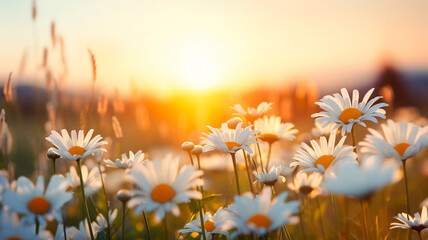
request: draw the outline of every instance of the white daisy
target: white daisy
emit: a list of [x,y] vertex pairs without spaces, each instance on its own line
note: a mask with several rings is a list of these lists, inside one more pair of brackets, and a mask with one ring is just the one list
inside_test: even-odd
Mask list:
[[232,114],[234,115],[237,115],[242,117],[249,121],[249,122],[253,122],[258,118],[262,116],[268,111],[270,110],[273,104],[274,103],[269,103],[263,102],[259,104],[257,108],[248,107],[246,112],[244,109],[240,104],[236,104],[232,107],[231,108],[238,112],[236,113]]
[[337,164],[341,164],[347,161],[353,161],[357,158],[357,154],[353,152],[354,147],[343,145],[346,138],[344,135],[336,145],[336,134],[331,134],[328,140],[324,136],[320,138],[319,143],[314,140],[310,141],[312,147],[303,142],[293,158],[295,161],[290,164],[290,167],[300,166],[307,167],[301,172],[317,172],[324,173],[330,168]]
[[413,217],[406,213],[402,213],[397,216],[393,217],[396,219],[401,222],[399,222],[391,223],[391,225],[390,229],[400,228],[403,229],[410,229],[419,232],[427,228],[428,228],[428,219],[427,208],[423,206],[421,214],[417,213]]
[[283,192],[272,200],[271,188],[265,187],[262,191],[262,193],[255,198],[252,193],[247,192],[241,196],[235,195],[234,200],[235,202],[226,210],[230,213],[226,216],[230,221],[224,224],[226,229],[232,229],[236,228],[236,230],[230,234],[232,239],[239,235],[253,233],[260,236],[267,234],[269,231],[273,231],[281,227],[286,224],[295,224],[299,221],[298,217],[291,215],[298,212],[299,212],[300,201],[291,201],[286,203],[285,200],[288,196],[288,192]]
[[60,175],[53,175],[50,180],[46,190],[43,177],[39,176],[35,185],[27,178],[22,176],[18,178],[16,193],[8,189],[3,193],[3,204],[10,207],[11,210],[24,215],[22,221],[27,224],[35,224],[36,217],[43,230],[46,224],[46,220],[51,221],[54,219],[61,223],[62,221],[61,210],[62,206],[72,198],[72,194],[66,191],[69,183]]
[[[87,166],[82,164],[81,168],[82,172],[82,178],[84,186],[85,194],[87,196],[91,196],[95,194],[100,190],[102,186],[101,179],[98,168],[93,168],[89,171]],[[80,179],[78,174],[74,166],[70,166],[70,172],[66,174],[66,178],[69,184],[67,191],[73,190],[80,187]],[[105,175],[103,172],[103,176],[105,179]]]
[[315,104],[325,111],[318,113],[312,114],[312,117],[317,117],[316,122],[324,122],[323,127],[327,126],[332,122],[338,123],[332,128],[335,129],[342,127],[342,137],[346,132],[350,133],[355,123],[366,127],[365,121],[371,121],[375,123],[379,122],[376,117],[385,119],[385,110],[381,109],[383,107],[387,107],[389,104],[383,103],[373,104],[382,97],[378,96],[369,101],[369,99],[374,90],[374,87],[368,91],[360,103],[359,100],[359,94],[358,90],[353,90],[353,95],[351,99],[346,88],[341,88],[341,95],[337,93],[332,95],[328,95]]
[[48,231],[43,229],[39,229],[39,234],[35,235],[35,224],[25,224],[23,221],[19,222],[18,217],[15,213],[10,213],[4,209],[1,213],[1,217],[4,218],[3,221],[0,221],[0,240],[18,240],[22,239],[35,240],[43,240],[52,239],[52,234]]
[[405,160],[414,156],[426,148],[426,145],[428,141],[428,127],[422,128],[411,123],[403,122],[397,123],[392,120],[388,120],[386,124],[382,124],[381,126],[383,134],[373,129],[368,129],[371,135],[367,135],[364,141],[360,143],[362,147],[360,152],[375,155],[379,155],[385,158],[393,158],[399,160]]
[[333,129],[336,124],[337,123],[332,122],[325,127],[322,126],[325,125],[319,122],[315,122],[315,126],[311,131],[312,135],[316,138],[318,138],[322,136],[326,136],[327,137],[331,134],[337,134],[337,129],[333,130]]
[[116,161],[114,162],[110,160],[104,160],[107,166],[111,167],[127,169],[132,167],[135,165],[144,163],[144,153],[140,150],[135,154],[131,151],[129,151],[129,159],[124,152],[124,154],[122,154],[121,159],[116,159]]
[[[93,229],[97,232],[104,231],[107,229],[108,225],[107,221],[103,214],[102,213],[98,213],[100,214],[96,217],[96,222],[92,222],[94,223],[92,224],[94,227]],[[109,218],[110,224],[109,223],[110,227],[112,222],[113,223],[116,218],[118,213],[118,209],[113,209],[115,210],[109,210]]]
[[218,150],[229,153],[235,153],[241,149],[243,149],[248,152],[253,153],[249,145],[255,143],[254,139],[260,137],[255,134],[259,132],[258,130],[251,130],[251,125],[242,130],[242,122],[236,126],[236,129],[229,129],[226,123],[223,123],[221,129],[213,128],[209,126],[208,127],[213,133],[202,133],[207,138],[203,138],[200,145],[204,145],[203,150],[205,152],[217,149]]
[[264,168],[259,174],[255,171],[254,170],[253,175],[258,179],[253,183],[259,182],[269,186],[274,186],[278,180],[282,180],[280,181],[285,182],[285,178],[282,176],[280,176],[282,170],[282,166],[274,166],[270,168],[269,172],[267,172]]
[[136,215],[140,214],[143,210],[149,213],[155,211],[155,221],[158,222],[164,218],[166,212],[172,212],[173,215],[178,216],[180,211],[177,205],[179,203],[187,202],[191,199],[200,199],[202,196],[200,192],[191,189],[199,184],[199,179],[204,173],[192,166],[183,166],[178,173],[179,160],[171,155],[167,155],[165,159],[161,160],[149,161],[144,165],[140,165],[134,168],[128,169],[125,177],[140,189],[133,189],[134,196],[128,203],[128,207],[133,208]]
[[294,182],[287,185],[289,189],[301,195],[308,196],[311,198],[315,198],[317,196],[322,193],[322,189],[320,186],[323,180],[323,175],[315,172],[310,174],[304,173],[299,173],[294,177],[293,181]]
[[[205,213],[203,218],[204,222],[204,227],[206,239],[212,239],[214,233],[215,234],[221,234],[227,236],[229,235],[229,232],[223,229],[224,221],[227,214],[225,210],[222,209],[224,208],[219,208],[216,213],[212,216],[211,213]],[[184,229],[179,230],[178,233],[191,233],[195,232],[200,234],[200,239],[203,239],[202,232],[200,217],[200,215],[198,215],[198,217],[194,220],[190,222],[185,225]]]
[[[71,227],[67,228],[66,232],[67,234],[67,238],[71,240],[90,240],[91,238],[90,233],[89,226],[87,222],[87,219],[85,219],[79,223],[79,228],[73,227]],[[91,228],[92,226],[94,236],[97,236],[98,232],[96,227],[94,223],[96,222],[93,222]]]
[[396,182],[401,179],[402,175],[397,162],[388,160],[384,160],[373,155],[372,157],[363,159],[359,165],[353,162],[346,162],[337,170],[337,175],[332,173],[324,175],[324,181],[322,185],[326,190],[333,193],[345,195],[358,198],[363,198],[369,196],[385,186]]
[[50,136],[45,139],[51,142],[56,148],[52,149],[63,158],[71,160],[75,160],[82,159],[94,153],[101,151],[106,151],[106,149],[99,147],[102,145],[106,145],[108,141],[100,141],[103,138],[99,135],[98,135],[91,139],[94,129],[89,130],[85,137],[83,130],[79,130],[78,135],[75,130],[71,130],[71,139],[68,133],[65,129],[61,130],[62,136],[56,131],[52,131]]
[[271,144],[276,141],[281,140],[292,140],[296,138],[295,136],[298,132],[298,130],[294,129],[293,130],[294,124],[290,123],[281,123],[281,118],[277,116],[269,116],[271,117],[264,116],[262,120],[262,118],[257,119],[254,123],[255,129],[260,130],[260,140],[267,142]]

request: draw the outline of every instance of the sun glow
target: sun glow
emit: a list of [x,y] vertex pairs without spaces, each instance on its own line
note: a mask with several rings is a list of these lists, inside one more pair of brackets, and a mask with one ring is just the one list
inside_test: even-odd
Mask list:
[[217,86],[221,81],[221,72],[218,53],[217,54],[214,47],[202,42],[192,42],[184,45],[180,50],[178,58],[177,69],[178,80],[180,85],[186,88],[196,90],[206,90]]

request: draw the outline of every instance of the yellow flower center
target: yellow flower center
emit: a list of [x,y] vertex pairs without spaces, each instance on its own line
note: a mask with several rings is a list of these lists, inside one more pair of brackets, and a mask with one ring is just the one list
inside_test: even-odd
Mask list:
[[255,214],[257,215],[253,215],[250,219],[248,219],[247,223],[251,223],[255,225],[259,228],[263,227],[264,228],[268,228],[271,224],[271,220],[269,218],[262,214]]
[[33,198],[28,204],[27,206],[30,211],[36,214],[43,214],[49,211],[50,207],[50,203],[43,197],[42,196],[38,196],[38,197]]
[[5,240],[21,240],[23,239],[17,236],[10,236],[12,237],[9,237]]
[[69,188],[66,189],[66,191],[70,191],[74,189],[75,188],[71,185],[67,187]]
[[175,193],[174,189],[170,186],[167,184],[160,184],[153,188],[153,189],[151,193],[151,198],[155,201],[159,202],[160,203],[164,203],[169,201],[174,197]]
[[85,153],[85,149],[79,146],[75,146],[71,147],[68,151],[72,156],[76,155],[80,155],[80,156],[84,154]]
[[355,108],[350,107],[343,110],[339,117],[339,118],[343,123],[348,124],[350,119],[357,119],[362,116],[362,115],[361,111]]
[[407,143],[401,143],[397,144],[394,148],[398,153],[399,155],[403,156],[406,150],[406,149],[411,145]]
[[335,158],[333,156],[329,155],[323,155],[319,157],[315,162],[315,166],[319,166],[317,165],[320,164],[326,169],[329,167],[334,160]]
[[272,144],[274,142],[279,140],[279,138],[277,134],[269,133],[264,133],[266,134],[262,134],[260,137],[261,140],[270,143],[268,144]]
[[310,186],[302,186],[299,188],[299,192],[305,195],[306,195],[310,194],[313,190],[314,189]]
[[206,223],[205,221],[204,228],[206,232],[211,232],[215,230],[214,222],[210,220],[209,219]]
[[235,147],[240,147],[241,145],[233,141],[229,141],[231,142],[225,142],[226,145],[230,152],[231,151],[233,151],[231,150]]

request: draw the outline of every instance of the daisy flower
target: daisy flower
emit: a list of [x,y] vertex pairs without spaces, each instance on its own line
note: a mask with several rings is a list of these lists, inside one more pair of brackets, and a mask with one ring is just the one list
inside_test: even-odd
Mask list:
[[[85,194],[87,196],[91,196],[95,194],[100,190],[102,185],[99,171],[97,168],[93,168],[89,171],[87,166],[82,164],[81,168],[82,172],[82,178],[84,186]],[[73,190],[77,188],[81,185],[79,176],[74,166],[70,166],[70,172],[66,174],[66,178],[69,184],[67,191]],[[104,178],[105,174],[103,173]]]
[[75,130],[71,130],[71,138],[67,132],[64,128],[61,132],[62,136],[56,131],[51,131],[51,135],[45,139],[51,142],[56,148],[52,149],[63,158],[71,160],[77,160],[82,159],[94,153],[101,151],[106,151],[106,149],[99,147],[102,145],[106,145],[108,141],[100,141],[103,138],[99,135],[98,135],[91,139],[94,129],[89,130],[85,137],[83,130],[79,130],[78,135]]
[[131,151],[129,151],[129,159],[124,152],[124,154],[122,154],[121,159],[116,159],[116,161],[114,162],[110,160],[104,160],[107,166],[117,168],[121,168],[125,169],[133,167],[135,165],[143,164],[144,162],[144,152],[143,154],[141,150],[135,154]]
[[138,189],[133,189],[133,198],[128,203],[128,207],[133,208],[136,215],[140,214],[143,210],[149,213],[155,211],[155,221],[158,222],[164,218],[166,212],[172,212],[173,215],[178,216],[180,211],[177,205],[179,203],[187,202],[191,199],[200,199],[202,196],[200,192],[191,190],[200,183],[199,179],[204,173],[192,166],[183,166],[178,173],[179,162],[178,158],[173,158],[172,155],[167,155],[165,159],[161,160],[149,161],[145,164],[127,170],[125,178],[140,188]]
[[258,179],[253,183],[259,182],[264,184],[268,186],[274,186],[278,180],[282,180],[280,181],[285,182],[285,178],[282,176],[280,176],[282,170],[282,166],[272,166],[268,173],[267,171],[263,169],[259,174],[255,171],[254,170],[253,175]]
[[[93,222],[94,230],[97,232],[104,231],[108,228],[108,224],[106,219],[102,213],[100,213],[96,218],[96,222]],[[115,210],[109,210],[109,215],[110,227],[112,222],[113,223],[116,218],[118,213],[118,209],[113,209]]]
[[3,209],[1,213],[0,230],[0,239],[5,240],[24,239],[39,240],[43,240],[52,239],[52,235],[49,231],[42,229],[39,230],[39,234],[35,235],[35,224],[26,224],[22,221],[20,222],[16,213],[9,213],[9,211]]
[[336,175],[332,173],[324,175],[324,181],[322,185],[326,190],[332,193],[340,194],[357,198],[362,198],[367,197],[374,193],[379,189],[385,186],[396,182],[401,179],[402,175],[398,165],[395,161],[386,161],[376,156],[371,156],[373,157],[363,159],[359,165],[353,162],[345,162],[338,170]]
[[309,174],[305,173],[298,173],[294,178],[293,183],[290,183],[287,185],[290,190],[294,191],[298,194],[306,196],[309,196],[310,198],[314,198],[323,192],[320,186],[323,180],[323,176],[319,173],[314,172],[316,173],[314,173]]
[[[67,237],[71,240],[90,240],[91,238],[90,233],[89,226],[87,222],[87,219],[85,219],[79,223],[79,228],[74,227],[70,227],[66,229]],[[92,228],[94,232],[94,236],[97,236],[98,232],[94,221],[92,224],[93,225]]]
[[237,115],[242,117],[249,121],[249,122],[253,122],[258,118],[262,116],[268,111],[270,110],[273,104],[274,103],[272,103],[263,102],[259,104],[257,108],[248,107],[246,112],[244,109],[240,104],[236,104],[232,107],[231,108],[235,110],[238,113],[234,113],[233,115]]
[[50,221],[54,219],[62,223],[61,207],[72,198],[72,194],[66,191],[69,183],[60,175],[53,175],[50,180],[46,190],[43,177],[39,176],[35,185],[27,178],[22,176],[18,178],[16,193],[8,189],[3,193],[3,204],[10,207],[11,210],[24,215],[21,220],[27,224],[34,224],[37,218],[42,230],[46,224],[46,220]]
[[236,195],[234,198],[234,203],[228,207],[229,214],[227,216],[228,221],[225,225],[226,230],[235,228],[238,229],[230,234],[232,239],[239,235],[253,233],[260,236],[265,235],[270,231],[273,231],[281,227],[286,224],[295,224],[299,221],[298,217],[291,215],[298,212],[299,212],[300,201],[291,201],[286,203],[285,200],[288,196],[288,192],[283,192],[272,200],[271,188],[265,187],[262,191],[262,193],[255,198],[249,191],[241,196]]
[[381,126],[383,134],[373,129],[368,129],[371,135],[367,135],[363,142],[359,143],[362,147],[360,152],[375,155],[379,155],[385,158],[392,158],[403,161],[414,156],[426,148],[426,145],[428,141],[428,127],[422,128],[412,123],[403,122],[397,123],[392,120],[388,120],[386,124],[382,124]]
[[312,128],[311,133],[315,138],[318,138],[322,136],[328,136],[331,134],[337,134],[337,129],[333,130],[333,129],[336,124],[337,123],[332,122],[325,127],[323,127],[323,124],[319,122],[315,122],[315,126],[316,127]]
[[208,127],[213,133],[202,133],[207,138],[203,138],[200,145],[204,145],[203,150],[205,152],[217,149],[218,150],[228,153],[235,153],[241,149],[243,149],[248,152],[253,153],[249,145],[258,142],[252,141],[260,136],[255,135],[260,131],[256,130],[251,130],[251,125],[242,130],[242,122],[236,126],[236,129],[229,129],[226,123],[223,123],[221,129],[213,128],[209,126]]
[[[203,218],[204,222],[204,228],[206,236],[206,239],[212,239],[214,233],[215,234],[221,234],[227,236],[229,236],[229,232],[223,229],[224,221],[227,214],[225,210],[222,209],[224,208],[219,208],[215,214],[211,216],[211,213],[205,213]],[[184,229],[179,230],[178,233],[191,233],[195,232],[200,234],[201,235],[200,239],[203,240],[202,231],[200,218],[199,214],[198,217],[194,220],[190,222],[185,225]]]
[[366,127],[365,121],[371,121],[375,123],[378,122],[377,118],[381,118],[385,119],[385,110],[381,109],[383,107],[387,107],[389,104],[383,103],[373,104],[382,97],[378,96],[369,101],[369,99],[374,90],[374,87],[368,91],[360,103],[359,100],[359,94],[358,90],[353,90],[353,95],[351,99],[346,88],[341,88],[341,95],[337,93],[332,95],[328,95],[315,104],[325,111],[311,115],[316,118],[316,122],[324,122],[323,127],[327,126],[332,122],[338,123],[333,128],[333,130],[342,127],[341,133],[343,137],[346,132],[350,133],[355,123]]
[[312,148],[307,144],[303,142],[297,152],[293,158],[295,161],[290,164],[290,167],[300,166],[307,167],[301,172],[317,172],[324,173],[330,168],[337,164],[343,163],[347,161],[353,161],[357,158],[357,154],[353,152],[354,147],[343,145],[346,138],[344,135],[336,145],[336,134],[331,134],[328,140],[324,136],[320,138],[319,143],[314,140],[310,141]]
[[428,219],[427,208],[424,206],[422,210],[421,214],[417,213],[413,217],[406,213],[402,213],[397,216],[393,217],[396,219],[401,222],[399,222],[391,223],[391,225],[390,229],[400,228],[403,229],[410,229],[419,233],[420,235],[420,231],[424,230],[424,229],[428,228]]
[[281,123],[281,118],[277,116],[269,116],[271,117],[264,116],[262,120],[262,118],[257,119],[254,123],[255,129],[260,130],[260,140],[267,142],[270,144],[279,140],[292,140],[296,138],[294,134],[297,134],[298,130],[294,129],[293,130],[294,124],[290,123]]

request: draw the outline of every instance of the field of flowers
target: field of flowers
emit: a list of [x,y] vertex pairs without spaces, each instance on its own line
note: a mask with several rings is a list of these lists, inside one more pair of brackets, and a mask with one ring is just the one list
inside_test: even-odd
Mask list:
[[[13,100],[10,78],[4,89],[6,107],[1,111],[1,153],[0,194],[1,198],[0,239],[250,239],[422,239],[428,236],[427,198],[426,171],[426,149],[428,141],[428,129],[425,118],[400,110],[399,115],[387,114],[388,105],[381,96],[373,96],[374,88],[363,94],[354,89],[351,94],[345,89],[314,102],[320,108],[311,116],[312,130],[304,134],[292,122],[286,122],[269,111],[275,103],[262,102],[258,106],[245,108],[238,104],[231,107],[231,115],[221,116],[224,121],[220,126],[210,126],[192,142],[187,141],[170,148],[160,148],[155,159],[128,141],[117,116],[113,116],[111,125],[102,122],[107,112],[108,99],[102,95],[96,104],[90,100],[80,113],[80,122],[58,103],[55,107],[50,100],[47,105],[45,131],[34,130],[34,124],[29,124],[18,102]],[[33,144],[44,150],[31,160],[26,159],[25,146]],[[113,102],[114,113],[123,112],[124,104],[117,97]],[[33,143],[30,136],[33,130],[35,136],[42,136]],[[65,126],[57,130],[55,126]]]

